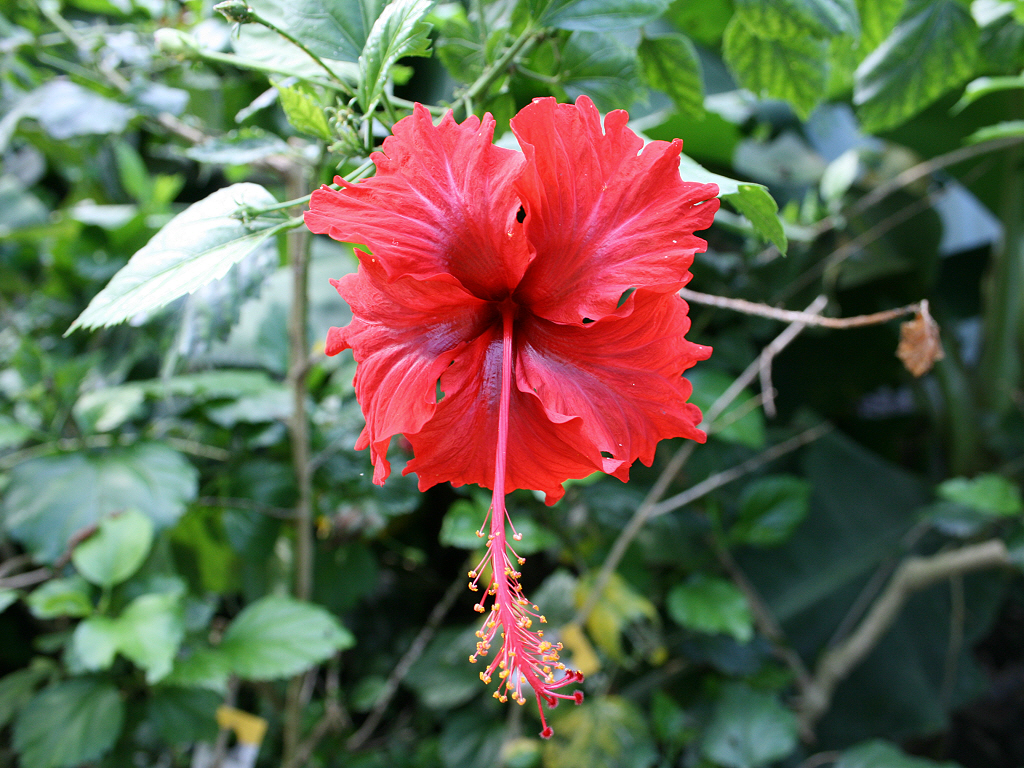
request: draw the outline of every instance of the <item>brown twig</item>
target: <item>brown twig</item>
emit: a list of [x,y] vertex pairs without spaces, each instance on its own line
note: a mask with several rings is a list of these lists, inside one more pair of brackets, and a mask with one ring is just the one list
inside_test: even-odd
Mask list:
[[53,571],[47,567],[43,567],[29,571],[0,579],[0,590],[8,590],[19,589],[35,585],[48,580],[53,576]]
[[426,622],[392,672],[378,696],[373,708],[357,732],[348,739],[346,746],[351,752],[360,749],[379,724],[389,704],[412,666],[421,656],[446,615],[463,589],[466,582],[463,568],[430,613]]
[[828,710],[835,688],[864,658],[876,645],[898,616],[905,602],[912,593],[952,577],[973,571],[1012,565],[1006,544],[998,538],[979,543],[925,557],[912,556],[903,561],[884,590],[852,634],[837,646],[825,652],[815,670],[813,683],[801,698],[798,708],[798,715],[803,731],[812,731],[819,718]]

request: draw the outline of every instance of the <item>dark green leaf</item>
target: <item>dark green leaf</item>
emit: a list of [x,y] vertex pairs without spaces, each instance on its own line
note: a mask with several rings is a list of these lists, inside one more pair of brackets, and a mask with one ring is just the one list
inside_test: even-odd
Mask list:
[[795,715],[770,694],[754,691],[742,684],[730,684],[724,689],[715,709],[714,717],[705,732],[701,747],[703,755],[714,763],[727,768],[759,768],[789,755],[797,747],[797,725]]
[[744,490],[741,500],[740,518],[730,532],[730,537],[735,541],[754,546],[767,547],[774,546],[787,540],[794,530],[807,515],[811,488],[805,480],[789,475],[776,475],[759,479],[749,484]]
[[323,108],[315,96],[300,86],[286,86],[275,84],[278,92],[282,107],[288,120],[295,129],[302,133],[327,141],[332,140],[332,133],[328,124]]
[[363,49],[374,20],[379,16],[384,5],[384,0],[251,0],[250,5],[261,16],[293,36],[322,58],[353,62],[357,61]]
[[664,92],[672,98],[678,109],[683,115],[698,118],[703,117],[703,90],[699,60],[692,43],[684,35],[670,34],[643,38],[638,49],[639,59],[646,82],[650,87]]
[[845,750],[840,757],[834,764],[834,768],[936,768],[941,765],[947,768],[955,768],[956,764],[948,762],[940,764],[923,758],[910,756],[906,754],[893,744],[879,740],[873,740]]
[[42,691],[33,698],[17,718],[14,728],[14,746],[20,756],[22,768],[70,768],[99,758],[112,747],[120,733],[124,717],[124,705],[116,688],[109,683],[97,679],[79,678],[57,684]]
[[19,594],[17,591],[10,589],[0,589],[0,614],[4,611],[19,598]]
[[5,529],[43,562],[52,563],[64,553],[73,537],[110,514],[132,508],[144,511],[159,528],[173,525],[184,510],[185,504],[196,496],[197,472],[179,453],[163,445],[154,443],[139,443],[127,448],[112,449],[99,454],[85,452],[42,457],[23,462],[11,471],[11,481],[5,494],[3,510]]
[[758,96],[788,101],[802,118],[806,118],[824,96],[828,80],[827,42],[804,35],[773,38],[756,35],[747,24],[735,16],[726,29],[723,44],[725,60],[742,85]]
[[609,31],[639,27],[655,19],[665,11],[669,4],[669,0],[551,0],[545,4],[540,17],[541,25],[566,29],[592,32]]
[[365,112],[372,112],[391,75],[391,69],[400,58],[429,55],[431,25],[423,21],[432,4],[432,0],[395,0],[386,6],[374,23],[358,60],[360,75],[357,97]]
[[72,561],[78,571],[93,584],[108,588],[127,580],[141,565],[147,556],[153,539],[154,525],[150,518],[135,509],[130,509],[123,512],[104,517],[99,523],[96,532],[77,545],[72,554]]
[[857,6],[854,0],[737,0],[736,17],[749,27],[752,33],[762,37],[778,39],[787,38],[794,39],[800,36],[828,37],[844,34],[854,36],[859,34],[860,24]]
[[865,132],[877,132],[897,126],[972,75],[977,55],[978,29],[968,10],[956,0],[937,0],[915,5],[916,13],[904,19],[881,45],[860,64],[855,75],[854,101]]
[[289,154],[292,150],[279,136],[254,129],[247,129],[243,131],[232,132],[224,136],[209,139],[184,151],[185,156],[198,162],[227,165],[241,165],[255,162],[275,154]]
[[213,742],[218,730],[215,712],[224,699],[213,691],[172,687],[159,687],[147,702],[146,719],[156,730],[162,739],[171,744],[186,745],[201,741]]
[[352,646],[355,641],[351,633],[340,624],[335,617],[321,607],[284,597],[268,596],[248,606],[230,624],[218,649],[227,659],[232,670],[245,679],[266,680],[285,677],[299,673],[329,658],[336,652]]
[[38,686],[54,673],[55,663],[45,657],[37,657],[26,667],[11,673],[0,679],[0,728],[3,728],[14,719],[15,715],[32,699]]
[[686,582],[673,587],[667,596],[667,608],[670,616],[682,626],[695,631],[712,634],[728,634],[740,642],[748,642],[753,636],[752,615],[745,596],[734,584],[723,579],[696,574]]
[[1019,515],[1024,509],[1024,503],[1018,486],[1003,476],[994,474],[981,474],[971,479],[959,477],[946,480],[938,486],[937,493],[939,497],[994,516],[1008,516]]
[[1009,76],[993,77],[985,76],[977,78],[967,84],[960,99],[950,111],[955,114],[960,112],[967,106],[983,96],[1006,90],[1024,88],[1024,74],[1015,76]]
[[177,215],[147,243],[90,303],[84,312],[75,320],[66,333],[70,333],[78,328],[93,328],[117,324],[140,314],[157,310],[174,300],[224,276],[233,265],[246,257],[282,228],[278,221],[261,218],[246,221],[241,215],[248,209],[259,209],[276,204],[276,199],[259,184],[239,183],[216,192]]
[[483,685],[479,677],[482,662],[472,665],[467,658],[474,652],[477,639],[475,626],[467,629],[446,628],[440,631],[421,656],[411,667],[405,683],[415,691],[424,705],[432,709],[447,710],[463,705],[483,690]]
[[972,144],[978,143],[995,139],[1024,136],[1024,120],[1011,120],[1009,121],[1002,121],[979,129],[970,135],[965,139],[965,143]]
[[625,44],[615,35],[592,32],[573,32],[562,51],[559,81],[572,100],[584,93],[591,97],[599,109],[606,111],[632,104],[641,94],[640,83],[638,78],[636,52]]
[[[745,392],[737,398],[736,404],[727,409],[709,429],[709,433],[720,439],[741,444],[754,449],[763,447],[765,440],[765,427],[763,413],[759,408],[747,410],[745,404],[750,398],[750,394]],[[726,391],[733,381],[732,377],[715,370],[699,366],[687,372],[686,376],[694,386],[690,400],[706,412],[716,399]]]

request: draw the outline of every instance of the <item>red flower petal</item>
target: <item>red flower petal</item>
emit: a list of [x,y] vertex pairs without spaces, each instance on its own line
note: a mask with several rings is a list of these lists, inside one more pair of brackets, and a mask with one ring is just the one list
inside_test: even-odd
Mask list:
[[700,409],[686,401],[693,389],[681,373],[712,353],[709,348],[686,341],[682,336],[689,326],[686,303],[675,294],[665,295],[641,289],[631,295],[632,311],[625,317],[611,317],[584,326],[560,325],[539,318],[523,326],[516,374],[518,390],[535,391],[552,423],[569,418],[580,419],[581,443],[575,443],[579,451],[604,464],[602,470],[626,482],[630,465],[637,459],[650,466],[659,440],[681,436],[704,442],[707,436],[696,427],[701,421]]
[[674,292],[689,280],[688,270],[695,252],[705,250],[706,242],[692,233],[709,227],[719,206],[717,185],[682,182],[677,168],[682,142],[652,142],[640,153],[644,141],[625,126],[629,115],[620,109],[607,114],[602,132],[599,113],[590,99],[582,95],[575,105],[557,104],[553,98],[537,99],[510,122],[528,161],[515,185],[526,211],[525,232],[536,255],[515,295],[536,314],[556,322],[579,324],[585,317],[594,320],[616,313],[620,296],[629,288],[645,287],[664,293]]
[[[407,465],[405,472],[417,472],[421,491],[445,480],[457,486],[470,483],[492,489],[495,477],[495,446],[498,438],[499,384],[502,355],[502,329],[500,319],[489,332],[461,351],[458,358],[442,375],[440,385],[445,394],[431,418],[417,434],[407,434],[416,455]],[[582,439],[580,420],[569,417],[553,422],[534,393],[512,387],[507,455],[506,492],[519,488],[527,488],[545,491],[549,505],[565,494],[561,484],[565,479],[584,477],[601,469],[600,457],[595,461],[576,450]]]
[[391,470],[386,455],[390,439],[395,434],[418,432],[435,412],[437,380],[465,345],[481,335],[494,318],[493,308],[456,285],[442,281],[420,281],[402,276],[389,283],[377,258],[358,251],[361,261],[359,271],[332,282],[351,307],[354,319],[345,329],[332,329],[328,337],[327,353],[334,354],[351,347],[358,364],[355,380],[356,395],[366,418],[366,428],[356,448],[371,447],[375,483],[382,484]]
[[412,116],[395,123],[394,135],[384,140],[383,151],[371,155],[378,169],[374,177],[352,185],[336,178],[343,187],[339,192],[325,188],[314,192],[304,220],[311,231],[339,240],[366,245],[380,262],[389,280],[408,275],[422,280],[442,276],[455,279],[478,298],[503,299],[514,289],[528,264],[530,256],[517,217],[520,203],[511,182],[524,163],[521,154],[491,144],[495,120],[486,114],[483,124],[474,116],[458,125],[449,113],[436,128],[427,110],[418,105]]

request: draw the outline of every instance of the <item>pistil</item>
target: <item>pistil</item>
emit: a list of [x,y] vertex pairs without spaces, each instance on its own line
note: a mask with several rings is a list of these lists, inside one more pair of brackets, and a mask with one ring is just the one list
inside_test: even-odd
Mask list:
[[[505,486],[511,391],[513,379],[513,338],[515,307],[507,302],[502,307],[503,346],[499,401],[499,415],[492,503],[489,512],[489,532],[478,531],[478,535],[487,539],[487,551],[478,566],[469,573],[471,590],[478,591],[481,576],[488,565],[491,569],[491,580],[475,610],[487,613],[486,602],[489,595],[494,599],[482,628],[477,633],[477,650],[469,659],[475,663],[480,658],[488,656],[495,638],[500,636],[501,646],[480,677],[488,685],[496,673],[500,679],[493,696],[506,703],[510,697],[521,705],[527,700],[523,692],[524,681],[535,693],[542,724],[541,736],[548,739],[553,733],[543,713],[542,700],[552,707],[561,699],[569,699],[578,704],[584,699],[581,690],[569,695],[556,692],[561,687],[584,680],[581,673],[567,669],[558,656],[563,645],[544,640],[542,630],[532,629],[534,623],[543,624],[546,620],[523,594],[517,568],[525,562],[506,540],[506,524],[512,528],[505,505]],[[523,537],[512,529],[515,542]]]

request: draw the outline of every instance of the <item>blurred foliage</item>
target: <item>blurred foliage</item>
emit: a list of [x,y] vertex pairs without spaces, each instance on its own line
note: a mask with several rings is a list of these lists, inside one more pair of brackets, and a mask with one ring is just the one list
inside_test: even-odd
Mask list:
[[[1014,730],[985,708],[1019,713],[1021,646],[1024,582],[1012,569],[954,572],[913,596],[825,702],[822,718],[806,719],[816,660],[851,636],[902,561],[1007,541],[1006,565],[1024,566],[1020,480],[1024,469],[1024,171],[1024,3],[994,0],[406,0],[131,0],[9,0],[0,13],[0,767],[211,766],[219,748],[216,707],[227,702],[267,721],[258,765],[521,768],[820,765],[854,768],[916,768],[951,759],[971,768],[1024,762]],[[475,489],[437,488],[420,495],[409,477],[372,487],[368,455],[352,450],[363,421],[352,391],[352,356],[323,357],[326,328],[347,323],[347,310],[327,282],[356,268],[349,247],[298,235],[303,194],[338,174],[354,181],[373,171],[366,159],[416,101],[463,116],[492,112],[500,138],[515,112],[535,97],[586,94],[603,110],[629,108],[635,129],[653,139],[684,138],[683,178],[718,183],[725,204],[693,269],[697,290],[797,310],[824,293],[831,315],[867,314],[927,298],[942,330],[945,358],[918,380],[895,360],[896,324],[841,331],[808,329],[771,363],[772,410],[750,384],[719,417],[664,496],[706,489],[649,517],[603,577],[600,568],[678,446],[664,444],[653,468],[635,467],[629,485],[601,476],[574,483],[553,509],[525,491],[508,498],[530,567],[524,578],[572,664],[586,672],[586,703],[553,711],[554,738],[542,743],[533,711],[496,704],[465,659],[474,646],[472,596],[463,586],[488,500]],[[690,374],[695,400],[706,412],[779,332],[778,321],[691,304],[691,338],[716,350]],[[824,421],[833,433],[717,484],[726,472]]]

